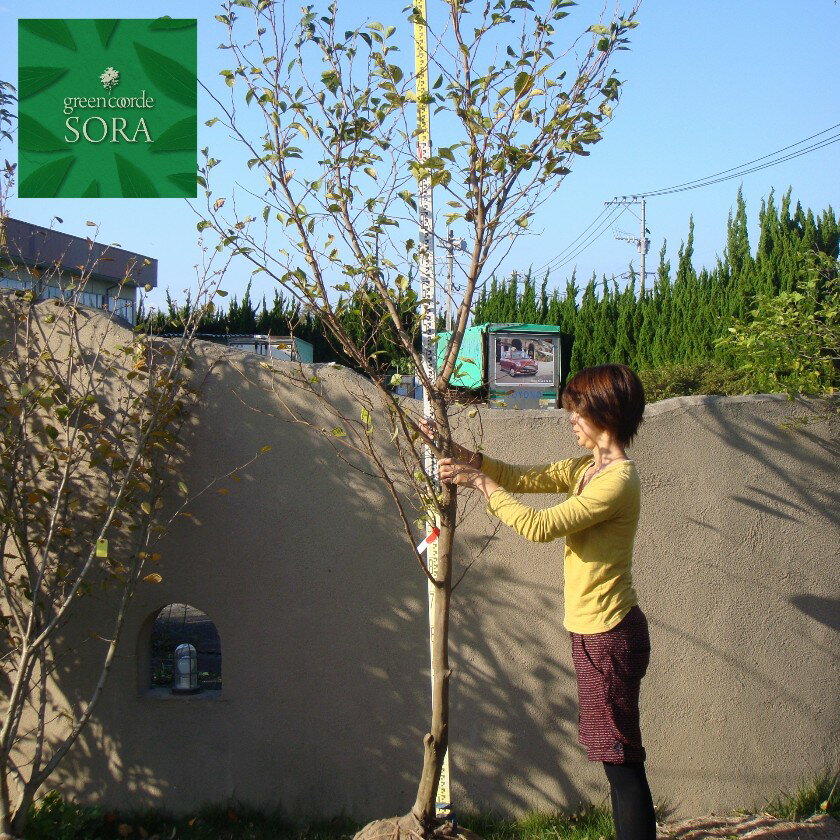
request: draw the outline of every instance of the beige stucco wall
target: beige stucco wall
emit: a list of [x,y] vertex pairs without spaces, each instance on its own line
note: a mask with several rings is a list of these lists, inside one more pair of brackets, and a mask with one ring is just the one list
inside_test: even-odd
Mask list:
[[[131,607],[121,652],[95,721],[55,777],[62,788],[84,799],[125,807],[155,805],[178,811],[231,798],[304,816],[345,813],[361,818],[405,812],[413,801],[429,704],[426,590],[385,488],[348,468],[335,457],[329,439],[300,424],[286,422],[284,404],[314,417],[311,399],[297,389],[266,390],[270,376],[256,358],[233,353],[209,374],[191,434],[186,480],[192,491],[248,460],[266,443],[274,447],[230,482],[226,496],[210,490],[191,505],[196,521],[178,520],[162,543],[161,584],[143,586]],[[769,397],[684,398],[651,405],[633,453],[643,482],[644,504],[634,567],[637,587],[651,626],[653,656],[642,694],[642,714],[652,792],[680,816],[751,805],[840,759],[840,592],[838,588],[838,420],[822,402]],[[456,806],[509,813],[562,807],[607,796],[602,768],[588,763],[576,742],[576,696],[568,636],[562,628],[562,544],[532,545],[494,524],[474,500],[458,537],[461,565],[490,541],[456,591],[452,633],[452,771]],[[219,696],[161,700],[146,693],[148,635],[153,614],[169,602],[189,602],[215,620],[222,641],[223,690]],[[563,412],[486,412],[460,421],[482,431],[486,451],[507,461],[538,463],[579,453]],[[367,387],[346,370],[320,366],[323,387],[353,419],[359,416],[350,392]],[[63,692],[78,696],[92,677],[95,649],[80,643],[78,656],[60,678]],[[206,344],[201,351],[213,359],[231,352]]]

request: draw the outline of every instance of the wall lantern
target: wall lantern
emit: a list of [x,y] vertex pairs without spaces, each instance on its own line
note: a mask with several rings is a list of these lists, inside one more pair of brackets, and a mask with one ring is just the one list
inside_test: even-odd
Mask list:
[[195,647],[190,644],[184,643],[177,646],[173,655],[174,660],[172,692],[178,694],[200,693],[201,689],[198,685],[197,653]]

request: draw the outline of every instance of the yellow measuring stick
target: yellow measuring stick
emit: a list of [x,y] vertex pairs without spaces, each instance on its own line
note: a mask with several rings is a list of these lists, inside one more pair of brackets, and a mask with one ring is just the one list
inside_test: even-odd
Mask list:
[[[437,364],[435,338],[436,324],[434,245],[432,188],[429,178],[421,178],[418,183],[418,190],[421,298],[424,302],[421,321],[422,353],[426,373],[430,381],[434,381]],[[416,93],[417,105],[417,157],[420,162],[426,160],[431,155],[430,112],[426,101],[429,92],[428,73],[428,49],[425,0],[415,0],[414,7],[417,17],[414,24]],[[449,756],[448,749],[445,755],[436,797],[437,811],[451,812]],[[430,656],[434,648],[435,633],[434,618],[435,588],[429,581],[428,588],[430,639]],[[427,563],[431,577],[438,579],[438,543],[436,539],[427,548]],[[437,462],[428,446],[425,451],[426,473],[437,481]],[[428,390],[424,388],[424,416],[433,420]],[[440,525],[428,523],[427,534],[431,534]],[[434,664],[432,655],[432,685],[434,686]]]

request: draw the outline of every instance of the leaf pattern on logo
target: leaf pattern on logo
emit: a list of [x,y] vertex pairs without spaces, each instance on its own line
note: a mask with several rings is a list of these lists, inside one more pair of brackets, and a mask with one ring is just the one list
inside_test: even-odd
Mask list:
[[[150,197],[195,197],[197,186],[195,169],[197,138],[196,111],[197,97],[195,65],[197,23],[195,19],[103,19],[23,19],[19,27],[19,137],[20,160],[18,196],[25,197],[80,197],[94,200],[103,196]],[[157,97],[155,112],[126,115],[129,125],[116,136],[121,145],[91,142],[68,143],[64,135],[75,136],[65,129],[62,97],[78,92],[102,93],[97,82],[103,69],[113,65],[126,72],[126,80]],[[145,145],[142,132],[134,146],[132,132],[139,117],[143,115],[156,142]],[[89,129],[93,138],[98,138],[104,129],[95,121]],[[118,105],[102,117],[104,121],[122,115]],[[80,123],[91,114],[75,111]]]
[[20,19],[19,23],[20,27],[46,40],[76,52],[77,48],[75,40],[65,21],[58,19]]
[[44,165],[33,172],[20,184],[18,196],[22,198],[56,197],[74,161],[74,157],[70,155],[53,161]]
[[168,16],[164,16],[153,21],[149,26],[150,31],[171,30],[193,28],[197,23],[196,19],[174,19]]
[[197,129],[195,117],[188,117],[178,122],[162,133],[152,145],[152,152],[191,151],[197,149]]
[[107,49],[107,48],[119,21],[115,19],[96,19],[94,23],[103,47]]
[[56,83],[68,72],[68,68],[55,67],[29,66],[19,68],[19,94],[21,98],[26,98],[34,95]]
[[167,175],[167,179],[180,190],[183,191],[184,197],[196,198],[197,192],[197,176],[195,172],[186,172]]
[[46,152],[55,151],[67,151],[67,143],[56,135],[40,122],[32,117],[22,113],[19,118],[19,148],[28,151]]
[[191,108],[195,108],[197,99],[195,77],[185,66],[163,54],[150,49],[135,41],[134,46],[143,69],[163,94],[176,101]]
[[150,178],[138,167],[122,155],[115,153],[114,157],[116,161],[117,169],[123,197],[158,197],[158,192]]

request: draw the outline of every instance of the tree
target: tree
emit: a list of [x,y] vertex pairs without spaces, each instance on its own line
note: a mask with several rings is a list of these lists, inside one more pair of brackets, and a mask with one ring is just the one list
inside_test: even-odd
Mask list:
[[[436,456],[452,454],[448,388],[476,292],[495,263],[527,229],[540,204],[560,185],[574,158],[597,142],[618,98],[621,83],[608,67],[617,51],[625,48],[637,9],[591,25],[572,51],[558,49],[556,34],[573,0],[499,0],[492,5],[456,0],[440,3],[426,22],[424,2],[408,9],[408,23],[428,36],[428,67],[436,81],[426,88],[423,52],[419,77],[399,57],[396,27],[374,22],[348,27],[335,1],[323,12],[307,5],[298,21],[286,20],[286,4],[238,0],[224,4],[218,19],[226,29],[224,48],[232,66],[221,72],[230,88],[229,102],[208,91],[218,105],[218,121],[249,155],[248,167],[257,177],[234,202],[213,193],[213,170],[220,163],[205,149],[199,180],[206,192],[206,214],[198,228],[215,230],[221,246],[266,273],[315,314],[341,350],[373,381],[406,474],[399,480],[411,487],[423,518],[440,526],[437,569],[430,569],[415,555],[434,592],[433,707],[416,801],[398,826],[425,837],[436,831],[435,795],[448,742],[448,619],[453,580],[452,549],[459,508],[455,487],[439,486],[417,440],[417,419],[410,406],[393,394],[372,350],[358,343],[342,321],[342,302],[374,289],[387,312],[391,331],[428,394],[428,411],[437,424]],[[418,193],[435,188],[449,199],[445,223],[468,225],[471,248],[462,268],[462,298],[436,372],[414,345],[416,334],[400,313],[413,278],[432,255],[417,238],[418,220],[428,228],[432,222],[418,206]],[[375,474],[389,487],[411,547],[417,540],[404,497],[377,452],[372,431],[374,407],[359,396],[359,415],[321,433],[367,453]],[[426,127],[431,105],[447,135],[447,142],[421,155],[414,144],[426,134],[411,124],[416,105]],[[421,299],[416,323],[434,321],[430,300]],[[300,369],[296,381],[318,393],[318,380]],[[257,136],[242,116],[247,109],[261,122]],[[237,215],[249,195],[257,198],[252,215]]]
[[[128,605],[138,586],[160,582],[154,546],[166,526],[161,513],[163,494],[178,487],[179,432],[196,393],[190,351],[198,322],[211,308],[228,258],[206,251],[196,293],[175,340],[157,340],[142,331],[132,332],[117,324],[113,315],[80,304],[88,279],[109,257],[89,238],[90,258],[70,280],[61,272],[61,263],[22,256],[13,237],[6,235],[6,199],[13,185],[15,165],[6,164],[0,197],[0,261],[20,279],[22,288],[0,290],[0,609],[0,834],[7,837],[22,835],[34,797],[77,740],[96,709],[117,650]],[[85,697],[60,691],[59,676],[85,642],[87,658],[98,657],[98,676]],[[0,81],[0,144],[7,138],[9,86]],[[100,624],[91,626],[91,613],[78,606],[95,592],[101,601]],[[42,301],[41,292],[49,286],[61,293]],[[119,288],[138,267],[130,264]]]
[[[40,301],[33,290],[4,291],[0,297],[0,475],[0,530],[2,602],[0,668],[4,687],[0,721],[0,833],[21,835],[35,794],[67,754],[95,711],[117,650],[128,605],[137,587],[159,582],[154,547],[166,525],[161,519],[163,493],[175,489],[180,457],[179,432],[196,392],[190,369],[190,348],[202,306],[197,306],[176,340],[157,340],[117,325],[112,315],[82,307],[79,298],[99,260],[92,260],[88,269],[64,290],[64,296]],[[62,696],[56,675],[66,668],[82,641],[89,641],[86,656],[99,656],[99,675],[86,697]],[[95,591],[110,610],[104,624],[92,626],[80,603]],[[209,303],[208,288],[199,286],[201,305]]]

